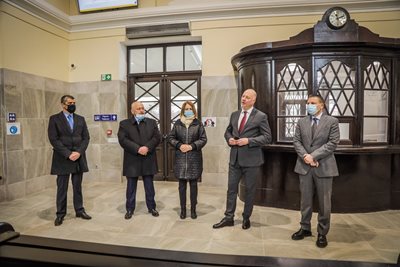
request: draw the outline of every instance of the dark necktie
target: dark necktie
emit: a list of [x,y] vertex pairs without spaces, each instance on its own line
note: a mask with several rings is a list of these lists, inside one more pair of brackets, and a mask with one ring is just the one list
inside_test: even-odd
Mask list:
[[71,129],[72,131],[73,129],[74,123],[73,119],[73,115],[71,114],[70,113],[67,117],[69,125]]
[[313,139],[318,125],[318,121],[319,119],[315,117],[313,118],[312,133],[312,137]]
[[240,123],[239,129],[239,133],[241,133],[243,130],[246,122],[247,116],[247,111],[244,111],[244,114]]

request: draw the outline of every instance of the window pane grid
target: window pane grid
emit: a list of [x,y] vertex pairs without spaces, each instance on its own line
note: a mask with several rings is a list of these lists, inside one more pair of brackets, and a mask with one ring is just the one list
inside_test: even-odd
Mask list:
[[389,102],[389,91],[390,85],[389,80],[390,74],[386,67],[378,61],[374,61],[367,66],[363,73],[364,75],[364,108],[363,131],[363,139],[364,143],[388,143]]
[[197,90],[198,84],[197,80],[176,80],[171,82],[171,97],[170,101],[171,105],[171,116],[170,121],[171,127],[178,118],[179,120],[179,115],[181,110],[182,104],[186,101],[192,101],[198,111],[198,99]]
[[329,115],[336,116],[348,116],[355,117],[355,90],[356,86],[355,81],[355,71],[341,61],[333,60],[318,70],[317,75],[317,81],[318,87],[317,91],[325,101],[326,110]]
[[282,141],[287,142],[292,141],[295,133],[296,124],[300,118],[306,115],[306,102],[308,95],[308,73],[300,64],[294,63],[289,63],[282,68],[276,75],[277,85],[277,104],[278,141]]
[[198,71],[202,69],[202,44],[185,44],[183,45],[167,45],[158,47],[140,48],[129,48],[129,74],[149,73],[168,72]]

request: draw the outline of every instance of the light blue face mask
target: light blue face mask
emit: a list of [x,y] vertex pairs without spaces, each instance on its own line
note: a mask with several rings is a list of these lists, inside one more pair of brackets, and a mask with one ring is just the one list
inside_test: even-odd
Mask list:
[[145,115],[143,114],[136,114],[135,117],[138,122],[140,122],[144,120],[145,119]]
[[189,117],[194,116],[194,112],[191,110],[185,110],[184,112],[184,116],[187,117]]
[[307,104],[306,108],[307,110],[307,112],[308,114],[313,116],[314,115],[318,112],[317,105],[315,104]]

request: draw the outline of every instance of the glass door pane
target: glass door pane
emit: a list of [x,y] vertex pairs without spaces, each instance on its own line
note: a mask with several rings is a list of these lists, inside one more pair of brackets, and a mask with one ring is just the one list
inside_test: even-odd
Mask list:
[[198,110],[198,89],[199,86],[197,78],[192,80],[170,80],[170,102],[171,114],[170,118],[171,128],[175,121],[179,118],[180,111],[182,106],[185,101],[192,101],[195,105],[197,112]]
[[141,101],[143,104],[146,111],[147,116],[154,119],[158,122],[158,125],[160,125],[160,81],[152,81],[150,82],[139,82],[135,83],[134,87],[135,101]]

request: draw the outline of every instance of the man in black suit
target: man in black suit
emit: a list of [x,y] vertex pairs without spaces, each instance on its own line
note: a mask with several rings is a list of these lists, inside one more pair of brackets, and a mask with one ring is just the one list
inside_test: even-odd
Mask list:
[[149,213],[156,217],[159,216],[154,198],[155,194],[153,179],[158,170],[157,165],[156,148],[160,142],[160,134],[156,120],[145,117],[145,110],[143,104],[138,101],[132,103],[131,108],[132,118],[121,121],[118,133],[118,139],[121,146],[124,150],[123,169],[123,174],[127,179],[126,204],[126,210],[125,219],[131,219],[135,209],[137,183],[139,175],[142,177],[145,191],[146,203]]
[[214,229],[234,225],[234,216],[239,183],[243,175],[246,190],[242,228],[246,229],[250,228],[250,218],[253,208],[254,197],[256,190],[256,183],[257,177],[260,173],[260,167],[264,162],[262,146],[271,142],[272,138],[271,132],[266,114],[254,108],[257,95],[253,89],[248,89],[243,92],[241,99],[241,105],[242,109],[231,114],[230,121],[225,133],[225,137],[226,141],[231,148],[230,155],[228,182],[227,200],[225,216],[219,223],[213,225]]
[[76,102],[73,96],[69,95],[65,95],[61,97],[62,112],[51,116],[49,120],[48,131],[48,137],[50,142],[53,147],[53,154],[51,170],[51,174],[57,175],[57,192],[56,203],[57,209],[55,222],[55,226],[61,225],[66,214],[67,208],[67,193],[70,174],[73,187],[73,201],[76,217],[88,220],[92,218],[85,212],[83,205],[82,182],[83,172],[88,172],[88,167],[85,152],[88,146],[90,137],[84,117],[74,113],[76,108]]

